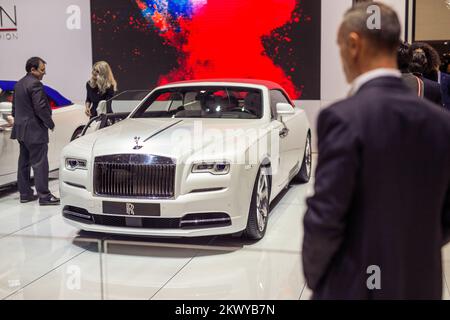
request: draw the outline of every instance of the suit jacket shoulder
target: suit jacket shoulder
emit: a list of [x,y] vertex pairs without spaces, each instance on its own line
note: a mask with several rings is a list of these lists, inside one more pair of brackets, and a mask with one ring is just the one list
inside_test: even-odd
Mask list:
[[16,83],[14,90],[14,116],[15,120],[11,135],[11,139],[17,139],[31,144],[48,143],[48,129],[53,129],[55,125],[51,117],[52,111],[42,83],[31,74],[28,74]]
[[42,83],[36,78],[30,74],[26,74],[28,75],[24,76],[21,80],[20,79],[16,85],[19,83],[20,83],[26,87],[31,87],[37,85],[42,85]]
[[351,128],[355,126],[357,114],[359,109],[361,109],[361,103],[360,99],[355,96],[353,96],[334,103],[320,112],[318,120],[318,124],[332,118],[336,121],[338,121],[347,126]]
[[[364,85],[355,95],[344,100],[339,101],[324,110],[324,117],[329,112],[348,125],[354,131],[358,133],[371,131],[375,132],[391,124],[386,122],[386,119],[396,119],[396,121],[402,118],[409,122],[418,122],[424,119],[435,119],[439,122],[448,120],[450,114],[444,114],[443,109],[427,100],[418,97],[410,91],[400,78],[387,77],[385,78],[377,78]],[[319,123],[322,117],[319,115]]]

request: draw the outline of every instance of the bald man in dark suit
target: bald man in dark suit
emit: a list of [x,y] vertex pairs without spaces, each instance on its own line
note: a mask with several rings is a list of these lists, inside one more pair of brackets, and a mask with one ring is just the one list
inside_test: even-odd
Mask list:
[[[442,272],[441,247],[450,240],[450,112],[410,93],[410,89],[403,83],[397,67],[396,56],[401,30],[397,15],[389,6],[375,2],[358,5],[348,11],[339,29],[338,42],[347,81],[352,84],[350,97],[331,106],[320,113],[318,120],[318,145],[319,153],[315,179],[315,194],[307,200],[308,208],[304,218],[303,267],[307,284],[312,290],[314,299],[442,299]],[[380,10],[381,29],[370,29],[367,24],[372,10],[371,5]]]

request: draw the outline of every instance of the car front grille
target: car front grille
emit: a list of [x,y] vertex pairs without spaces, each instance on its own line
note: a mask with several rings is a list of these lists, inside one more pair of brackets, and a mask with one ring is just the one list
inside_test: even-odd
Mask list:
[[103,196],[142,198],[152,198],[165,199],[174,197],[174,190],[176,165],[174,160],[170,158],[152,155],[130,154],[121,154],[96,157],[94,164],[94,191],[96,195]]

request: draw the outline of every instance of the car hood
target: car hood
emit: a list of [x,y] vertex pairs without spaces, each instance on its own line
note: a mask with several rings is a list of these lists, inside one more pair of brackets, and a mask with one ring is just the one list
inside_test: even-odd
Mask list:
[[[250,132],[258,133],[266,124],[263,120],[224,119],[134,119],[130,118],[110,127],[100,130],[94,134],[96,136],[92,151],[94,156],[131,153],[160,155],[176,159],[191,157],[206,158],[214,158],[214,154],[225,156],[229,153],[237,152],[236,144],[226,143],[236,137],[251,136],[250,140],[257,138],[258,134],[246,134]],[[248,140],[247,145],[253,142]]]

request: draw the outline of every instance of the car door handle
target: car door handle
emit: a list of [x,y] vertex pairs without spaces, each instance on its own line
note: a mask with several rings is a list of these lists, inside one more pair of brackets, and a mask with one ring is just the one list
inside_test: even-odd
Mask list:
[[289,133],[289,129],[285,127],[286,128],[281,129],[279,133],[280,138],[285,138]]

